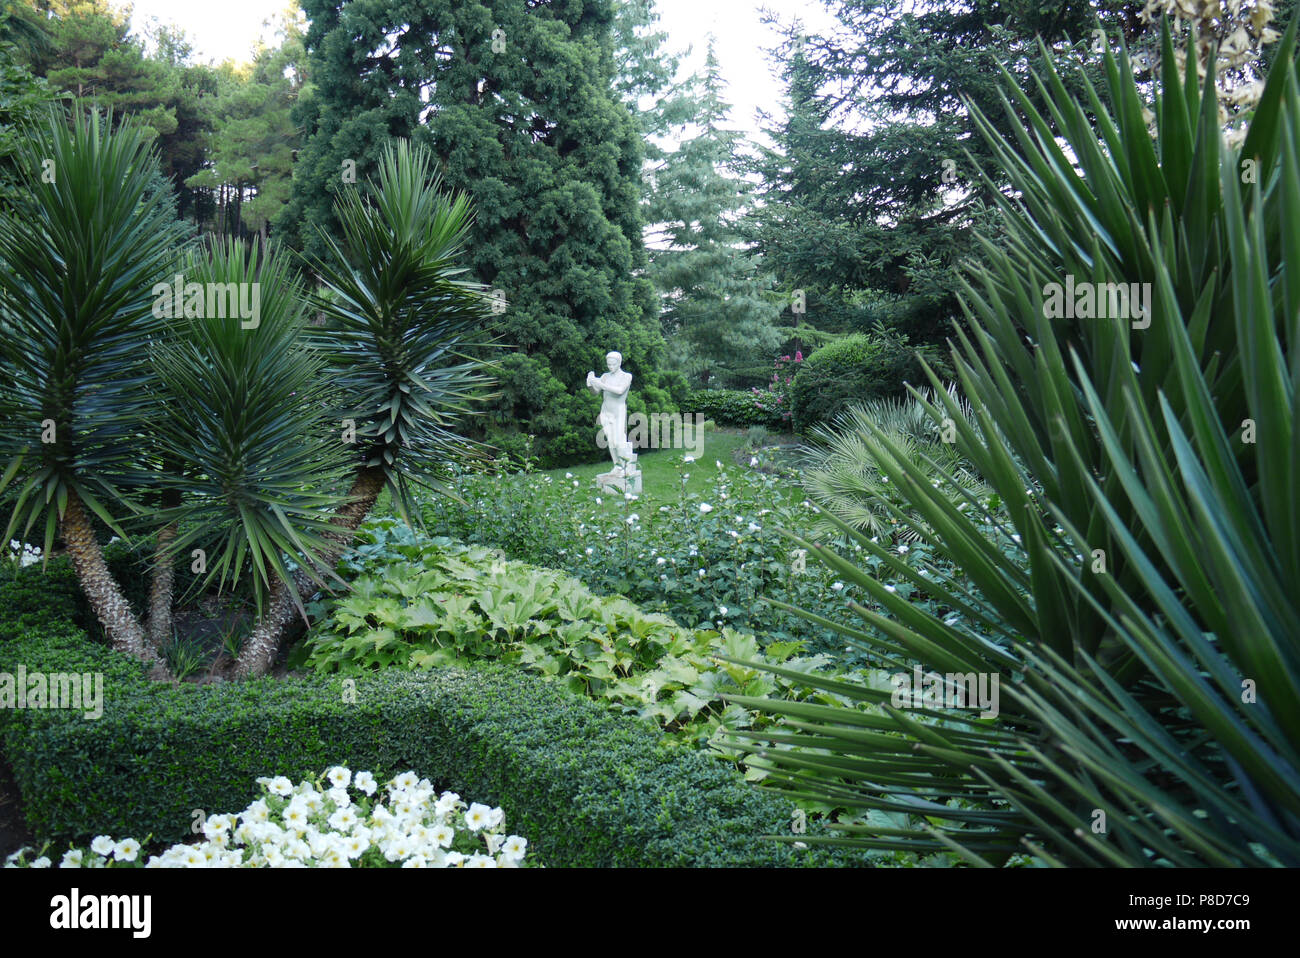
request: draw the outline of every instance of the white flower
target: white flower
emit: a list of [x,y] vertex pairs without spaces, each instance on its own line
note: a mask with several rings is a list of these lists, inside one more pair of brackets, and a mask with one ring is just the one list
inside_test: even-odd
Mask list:
[[339,766],[335,766],[327,771],[326,777],[335,788],[346,788],[349,784],[351,780],[351,771],[345,767]]
[[897,590],[895,586],[891,585],[885,585],[885,590],[891,593],[895,593]]
[[728,614],[728,610],[726,606],[719,606],[719,614],[724,617]]
[[686,463],[692,463],[695,461],[695,457],[690,455],[685,455],[683,461]]
[[753,522],[750,522],[747,527],[750,532],[756,533],[761,531],[761,527],[757,524]]
[[296,797],[286,807],[283,813],[283,819],[287,827],[295,829],[302,829],[306,827],[309,815],[307,805],[300,798]]
[[469,858],[464,867],[471,868],[496,868],[497,864],[495,860],[490,857],[476,853]]
[[591,547],[587,547],[585,550],[585,554],[590,555],[594,554],[594,549]]
[[750,467],[756,467],[759,465],[759,461],[756,456],[752,456],[750,462]]
[[80,868],[82,864],[84,854],[82,850],[74,848],[65,853],[60,863],[60,868]]
[[127,838],[115,844],[113,851],[115,859],[119,861],[123,861],[130,862],[135,860],[140,849],[139,843],[132,838]]
[[663,566],[666,562],[666,558],[661,557],[656,560],[656,566]]
[[349,807],[337,809],[328,819],[328,824],[333,828],[340,831],[346,831],[359,822],[359,820],[354,810]]
[[512,835],[507,838],[501,852],[503,856],[512,861],[518,861],[522,859],[526,852],[527,840],[519,836]]
[[903,544],[899,545],[897,550],[900,555],[908,553],[909,549],[907,545]]
[[627,524],[632,525],[639,521],[639,514],[634,513],[629,515],[626,520]]
[[396,777],[392,783],[399,789],[408,789],[415,788],[419,783],[419,777],[412,771],[407,771]]
[[572,473],[570,472],[566,472],[565,474],[565,478],[568,479],[572,479],[574,478]]
[[712,511],[713,507],[707,503],[701,503],[699,506],[699,510],[702,514],[706,514]]
[[115,847],[113,840],[109,836],[102,835],[94,838],[91,844],[91,849],[96,855],[106,856],[111,855]]
[[599,505],[602,504],[602,498],[598,496],[596,497],[595,498],[595,503]]
[[724,469],[723,465],[720,460],[715,460],[715,464],[717,469]]
[[489,817],[491,810],[488,806],[477,803],[472,803],[469,807],[465,814],[465,821],[468,828],[472,831],[477,831],[485,827],[489,824]]
[[706,576],[706,569],[699,569],[697,575],[701,578]]
[[837,582],[832,583],[831,588],[835,591],[840,591],[844,589],[844,583],[840,581],[835,581]]
[[377,788],[377,784],[371,772],[367,771],[361,771],[355,777],[354,786],[368,796],[373,795]]
[[352,799],[345,788],[332,788],[325,795],[335,804],[336,808],[343,808],[352,805]]
[[52,863],[48,857],[42,856],[33,861],[31,865],[32,868],[50,868]]
[[433,829],[431,836],[432,841],[438,846],[442,848],[450,847],[455,835],[454,829],[450,825],[443,824]]

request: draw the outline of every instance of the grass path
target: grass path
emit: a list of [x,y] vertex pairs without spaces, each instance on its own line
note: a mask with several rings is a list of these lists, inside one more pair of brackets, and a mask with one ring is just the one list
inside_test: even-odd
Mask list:
[[[746,446],[746,434],[743,430],[720,429],[704,433],[703,453],[695,462],[687,463],[685,458],[692,450],[672,449],[646,450],[639,453],[638,463],[643,475],[643,491],[639,501],[647,505],[671,504],[683,496],[683,484],[687,493],[706,494],[712,490],[720,472],[718,464],[734,475],[736,471],[748,467],[735,461],[734,453]],[[538,475],[548,475],[557,483],[578,481],[582,487],[593,489],[595,476],[611,469],[612,462],[606,460],[598,463],[541,471]],[[790,503],[802,500],[803,494],[795,485],[786,486]],[[615,493],[605,501],[616,500],[619,494]]]

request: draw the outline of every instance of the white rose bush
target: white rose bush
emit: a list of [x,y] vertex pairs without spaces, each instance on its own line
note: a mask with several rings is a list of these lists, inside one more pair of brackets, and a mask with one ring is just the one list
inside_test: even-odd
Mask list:
[[[425,867],[510,868],[522,866],[528,842],[518,835],[505,835],[503,810],[463,800],[453,791],[438,793],[428,780],[408,771],[380,786],[372,773],[333,766],[314,782],[303,781],[296,786],[285,776],[258,778],[263,793],[240,813],[211,815],[202,822],[202,842],[177,844],[143,862],[140,842],[129,838],[116,841],[105,835],[94,838],[88,850],[70,848],[58,862],[58,868],[97,867],[195,868],[214,867]],[[23,848],[9,856],[4,867],[54,867],[45,851],[31,859],[32,848]]]

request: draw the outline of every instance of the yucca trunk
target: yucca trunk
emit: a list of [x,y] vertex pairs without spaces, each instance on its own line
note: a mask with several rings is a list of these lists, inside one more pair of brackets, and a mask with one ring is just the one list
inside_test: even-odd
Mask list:
[[[241,679],[264,675],[269,672],[286,635],[295,622],[296,604],[287,585],[278,581],[272,590],[269,604],[241,650],[234,669],[234,676]],[[321,566],[328,569],[350,544],[356,530],[370,512],[384,487],[384,472],[377,468],[363,467],[357,474],[349,494],[349,500],[332,520],[341,532],[325,536],[331,543],[330,549],[321,553]],[[300,595],[314,591],[315,583],[307,573],[300,569],[294,576],[294,585]]]
[[61,524],[61,533],[79,582],[114,649],[147,662],[158,663],[157,653],[146,640],[145,633],[131,611],[129,604],[108,569],[92,526],[76,493],[70,491]]
[[[160,530],[157,537],[150,587],[150,607],[147,634],[150,644],[156,649],[161,649],[170,637],[172,630],[175,573],[173,557],[169,556],[169,550],[177,535],[178,525],[173,521]],[[174,507],[180,503],[180,493],[168,489],[163,495],[163,507]]]

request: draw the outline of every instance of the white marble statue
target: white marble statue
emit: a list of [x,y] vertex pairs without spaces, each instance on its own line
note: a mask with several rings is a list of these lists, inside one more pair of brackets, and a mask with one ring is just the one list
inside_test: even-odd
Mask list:
[[633,375],[621,369],[622,355],[615,350],[606,355],[608,371],[598,377],[590,370],[585,384],[595,392],[602,395],[602,404],[597,422],[601,429],[604,446],[609,450],[613,464],[612,470],[597,477],[598,484],[636,493],[641,491],[640,473],[636,465],[637,457],[627,438],[627,399]]

